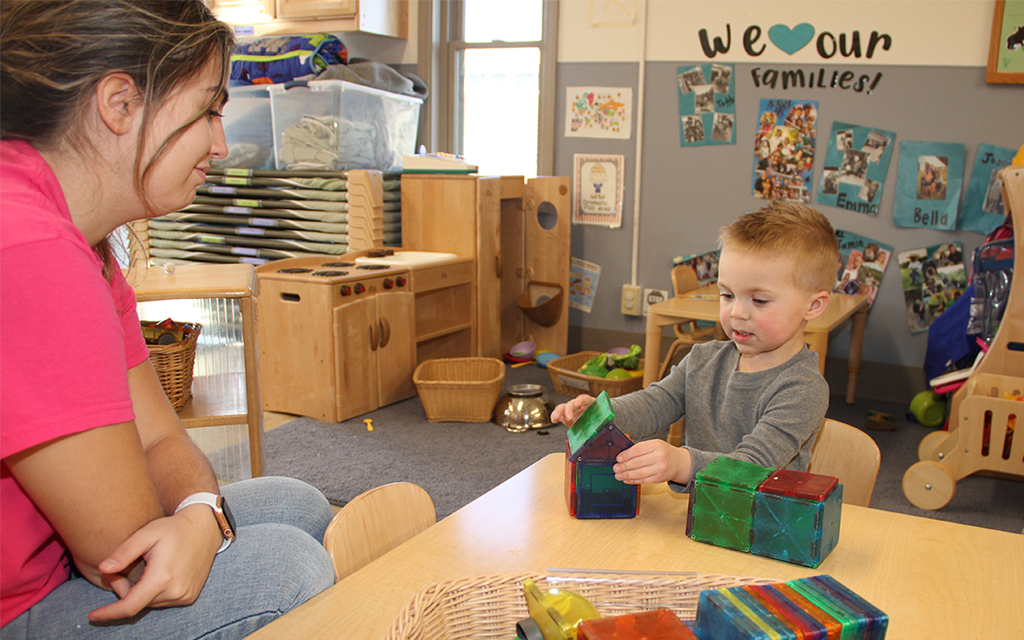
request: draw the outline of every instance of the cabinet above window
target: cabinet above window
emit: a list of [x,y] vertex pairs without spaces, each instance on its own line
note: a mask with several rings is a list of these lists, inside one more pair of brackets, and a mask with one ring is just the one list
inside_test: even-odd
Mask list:
[[291,35],[315,32],[337,33],[346,32],[359,32],[405,39],[408,35],[408,0],[207,0],[217,17],[236,27],[252,27],[252,36]]

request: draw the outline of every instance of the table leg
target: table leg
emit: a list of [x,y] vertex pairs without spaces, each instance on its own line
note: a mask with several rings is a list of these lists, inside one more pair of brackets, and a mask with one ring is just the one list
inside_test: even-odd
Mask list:
[[646,323],[646,336],[644,352],[645,356],[645,364],[643,386],[645,388],[657,380],[657,376],[661,366],[662,318],[656,314],[649,312]]
[[848,358],[848,381],[846,399],[846,404],[853,404],[855,399],[857,379],[861,365],[862,352],[866,320],[869,305],[865,303],[856,311],[851,320],[851,334]]
[[262,477],[263,463],[262,437],[263,433],[263,411],[259,378],[258,352],[255,304],[253,297],[239,298],[239,306],[243,321],[243,340],[247,412],[247,421],[250,449],[250,458],[252,477]]

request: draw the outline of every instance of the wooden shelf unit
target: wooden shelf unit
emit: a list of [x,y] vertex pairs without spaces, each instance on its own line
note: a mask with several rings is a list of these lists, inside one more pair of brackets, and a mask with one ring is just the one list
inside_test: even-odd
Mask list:
[[[173,273],[168,273],[161,267],[148,267],[141,277],[129,277],[138,302],[170,300],[222,298],[237,300],[243,323],[244,374],[220,374],[197,376],[193,379],[193,396],[178,413],[185,428],[192,428],[246,424],[248,428],[252,477],[262,476],[263,458],[262,443],[263,425],[257,355],[257,336],[255,306],[256,280],[253,266],[248,264],[191,264],[176,266]],[[188,318],[174,318],[179,321],[188,321]]]

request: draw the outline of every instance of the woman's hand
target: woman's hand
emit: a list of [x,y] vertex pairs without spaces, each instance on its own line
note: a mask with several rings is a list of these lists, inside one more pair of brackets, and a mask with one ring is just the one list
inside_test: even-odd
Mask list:
[[551,420],[553,423],[560,422],[568,426],[572,426],[578,417],[585,411],[588,406],[594,402],[595,398],[586,394],[582,394],[567,402],[556,406],[551,415]]
[[627,484],[646,484],[670,481],[685,484],[689,483],[692,466],[692,459],[688,449],[674,446],[663,440],[648,440],[637,443],[619,454],[613,467],[616,479]]
[[109,557],[98,565],[102,578],[119,597],[118,601],[92,611],[88,618],[95,622],[110,621],[130,617],[147,607],[158,608],[187,605],[195,601],[203,588],[222,538],[215,518],[209,506],[198,504],[189,506],[175,515],[154,520],[139,529],[113,551]]

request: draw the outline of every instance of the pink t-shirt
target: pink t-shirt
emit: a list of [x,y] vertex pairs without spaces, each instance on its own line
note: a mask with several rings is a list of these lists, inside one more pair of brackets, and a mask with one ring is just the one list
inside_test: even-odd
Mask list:
[[0,141],[0,380],[0,547],[0,624],[5,624],[32,606],[69,577],[70,559],[62,540],[10,473],[6,457],[56,438],[134,419],[126,372],[149,357],[136,314],[134,293],[116,268],[110,283],[102,276],[102,262],[73,223],[59,183],[44,159],[28,143]]

